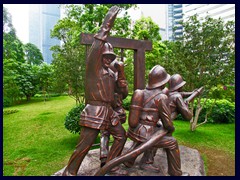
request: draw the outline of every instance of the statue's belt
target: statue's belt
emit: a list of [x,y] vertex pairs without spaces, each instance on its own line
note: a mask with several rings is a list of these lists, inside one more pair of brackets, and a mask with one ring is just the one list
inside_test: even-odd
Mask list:
[[140,118],[139,123],[140,123],[144,125],[155,126],[157,125],[157,122],[153,122],[152,120],[152,122],[141,119]]
[[97,101],[88,101],[88,104],[98,106],[111,106],[111,102]]

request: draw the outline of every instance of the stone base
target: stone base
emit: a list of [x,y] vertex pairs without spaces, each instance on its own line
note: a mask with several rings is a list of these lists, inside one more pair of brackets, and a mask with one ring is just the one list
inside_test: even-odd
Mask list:
[[[181,168],[183,172],[186,172],[190,174],[190,176],[205,176],[204,165],[203,161],[199,153],[196,149],[189,148],[185,146],[180,146],[181,164]],[[133,167],[131,168],[126,168],[125,165],[121,164],[122,169],[128,170],[128,175],[131,176],[168,176],[167,169],[167,161],[166,154],[162,148],[160,148],[159,150],[158,148],[156,155],[154,159],[154,165],[161,168],[159,169],[162,170],[158,173],[150,172],[151,171],[141,170],[139,167],[139,163],[141,159],[143,154],[142,154],[137,158]],[[88,152],[82,163],[77,175],[80,176],[92,176],[99,170],[100,166],[99,153],[100,155],[99,149],[95,149]],[[123,154],[131,145],[131,141],[128,141],[125,145],[125,149],[124,147]],[[65,167],[64,168],[54,174],[53,176],[61,176],[63,171],[64,171]]]

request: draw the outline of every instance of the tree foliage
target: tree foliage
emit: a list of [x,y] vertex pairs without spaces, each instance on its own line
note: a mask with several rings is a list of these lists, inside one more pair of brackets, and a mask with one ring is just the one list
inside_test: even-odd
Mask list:
[[43,58],[42,54],[38,48],[37,47],[37,46],[31,43],[26,43],[28,44],[24,45],[24,49],[26,61],[28,63],[31,65],[41,65],[39,64],[43,63]]
[[[184,22],[182,24],[184,28],[182,37],[176,37],[177,41],[175,42],[165,42],[168,48],[170,53],[165,54],[163,58],[163,63],[168,73],[173,74],[181,74],[183,78],[187,83],[185,86],[185,90],[191,91],[205,85],[204,96],[208,97],[210,91],[212,87],[217,87],[218,84],[228,85],[235,83],[234,76],[235,78],[235,23],[232,21],[224,22],[221,18],[215,19],[209,17],[203,18],[199,18],[196,14]],[[191,130],[195,130],[198,127],[197,123],[199,115],[204,106],[201,102],[199,97],[195,117],[191,121]],[[207,117],[211,112],[212,108],[205,114],[205,120],[203,123],[207,122]]]
[[[146,70],[145,77],[147,83],[148,78],[148,74],[152,67],[158,64],[161,64],[161,60],[163,55],[166,50],[166,45],[161,42],[161,36],[159,32],[160,30],[159,26],[149,17],[144,17],[142,16],[138,21],[137,19],[133,26],[133,30],[131,32],[130,36],[132,39],[141,40],[148,40],[152,42],[152,51],[146,52],[145,56],[146,66]],[[134,68],[133,61],[133,53],[132,51],[128,51],[126,62],[126,66],[125,68],[127,79],[129,83],[129,91],[133,91],[134,78],[133,75]]]
[[[13,103],[17,101],[25,95],[28,101],[38,90],[39,84],[38,69],[39,68],[32,64],[35,64],[39,65],[43,60],[42,55],[37,47],[29,43],[25,45],[20,41],[16,35],[16,31],[12,24],[11,15],[4,6],[3,19],[3,90],[4,100],[7,100],[9,104]],[[30,62],[29,64],[26,62]]]
[[[188,90],[192,90],[196,88],[201,86],[205,86],[205,92],[208,93],[211,87],[216,86],[219,84],[227,84],[234,83],[235,71],[235,24],[232,20],[225,23],[221,18],[215,19],[208,17],[204,19],[200,19],[197,15],[190,17],[187,21],[183,23],[184,30],[183,37],[179,38],[177,42],[173,43],[170,48],[173,54],[169,57],[166,55],[164,60],[166,65],[167,70],[172,73],[178,73],[182,75],[187,82],[186,87]],[[174,68],[174,72],[170,71]],[[174,64],[171,63],[172,60]]]

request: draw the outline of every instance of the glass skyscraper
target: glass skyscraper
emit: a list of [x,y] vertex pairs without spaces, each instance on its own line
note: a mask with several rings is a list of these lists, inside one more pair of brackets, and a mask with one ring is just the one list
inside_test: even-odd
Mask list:
[[43,55],[44,61],[45,62],[49,64],[51,63],[52,59],[52,52],[50,51],[50,47],[54,45],[60,45],[60,41],[54,38],[50,38],[50,31],[54,26],[60,18],[60,9],[59,4],[30,4],[29,7],[29,42],[36,45],[41,51]]
[[167,7],[166,14],[167,12],[166,19],[167,17],[166,22],[167,29],[166,27],[167,35],[167,39],[171,41],[172,40],[174,40],[174,38],[182,35],[183,31],[182,25],[180,25],[180,21],[184,20],[183,19],[182,4],[168,4]]
[[217,18],[221,17],[224,21],[235,20],[235,4],[183,4],[183,7],[184,19],[188,19],[188,17],[194,15],[194,14],[198,14],[199,17],[204,17],[208,16],[213,18]]
[[217,18],[221,17],[224,21],[235,20],[235,4],[167,4],[167,11],[166,9],[167,14],[166,19],[166,23],[167,39],[171,41],[174,40],[174,37],[181,36],[183,33],[183,29],[182,25],[179,24],[180,21],[185,21],[191,16],[195,14],[196,14],[200,17],[204,17],[209,16],[213,18]]

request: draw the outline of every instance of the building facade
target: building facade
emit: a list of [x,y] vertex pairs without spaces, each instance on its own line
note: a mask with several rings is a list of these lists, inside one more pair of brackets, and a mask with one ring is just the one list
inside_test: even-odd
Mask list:
[[193,14],[198,14],[199,17],[203,18],[207,16],[211,17],[215,19],[220,18],[220,17],[225,21],[235,20],[235,4],[183,4],[183,16],[186,21],[189,17],[195,15]]
[[[180,36],[181,36],[183,32],[183,28],[180,24],[180,23],[183,19],[183,13],[182,4],[167,4],[166,7],[166,35],[167,39],[171,41],[175,39],[175,37]],[[175,32],[174,30],[175,27]]]
[[[221,17],[224,21],[235,20],[235,4],[167,4],[166,6],[167,10],[166,11],[167,13],[166,18],[167,16],[166,23],[167,39],[170,41],[174,40],[174,37],[183,35],[183,29],[182,25],[179,24],[180,21],[187,21],[189,17],[195,15],[193,14],[197,14],[200,18],[204,18],[207,16],[214,18],[219,18]],[[174,33],[174,28],[176,29]]]
[[51,46],[56,45],[60,45],[60,41],[58,39],[52,38],[51,39],[50,32],[51,30],[60,18],[60,9],[59,4],[30,4],[29,7],[29,42],[36,45],[39,48],[43,55],[44,61],[45,62],[49,64],[52,62],[52,52],[50,49]]

